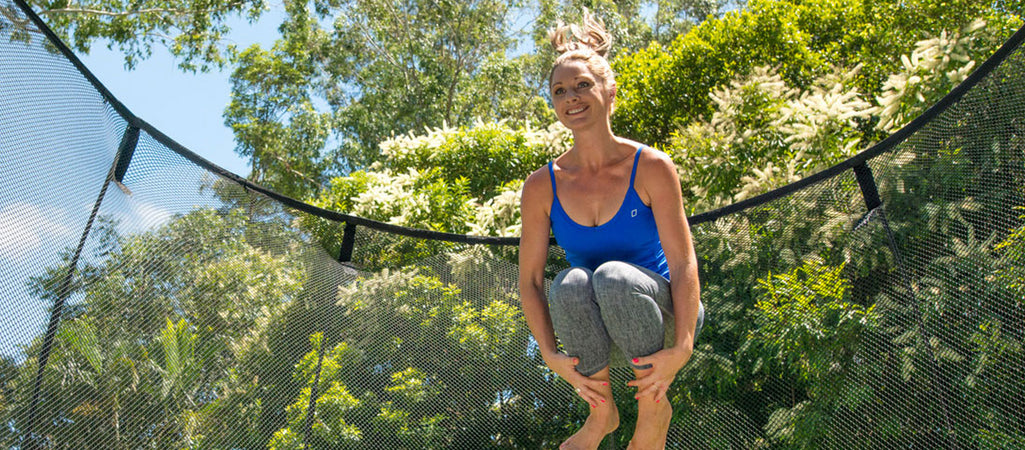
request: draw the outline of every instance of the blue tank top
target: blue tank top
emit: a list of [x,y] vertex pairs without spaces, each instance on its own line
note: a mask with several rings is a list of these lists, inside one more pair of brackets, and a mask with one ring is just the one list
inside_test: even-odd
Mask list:
[[634,188],[634,184],[641,148],[635,154],[629,185],[626,195],[619,209],[612,219],[605,223],[594,227],[580,225],[568,216],[562,207],[557,194],[553,162],[549,162],[548,166],[553,189],[553,201],[550,214],[551,228],[558,244],[565,251],[568,262],[573,266],[586,268],[593,270],[603,263],[610,261],[622,261],[632,263],[649,269],[669,279],[669,270],[659,237],[653,213],[650,207],[644,204]]

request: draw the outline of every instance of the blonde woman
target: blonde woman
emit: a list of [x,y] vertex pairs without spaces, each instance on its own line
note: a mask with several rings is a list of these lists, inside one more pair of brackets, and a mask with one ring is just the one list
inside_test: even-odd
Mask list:
[[[618,347],[636,376],[628,384],[634,388],[639,413],[629,448],[646,449],[664,448],[673,410],[665,394],[676,375],[692,355],[694,340],[703,320],[696,261],[675,166],[666,154],[613,134],[610,121],[617,93],[614,75],[606,57],[612,41],[602,22],[585,13],[582,26],[559,24],[551,33],[552,43],[559,55],[550,74],[550,94],[557,117],[574,135],[574,147],[530,175],[524,184],[521,202],[522,222],[519,285],[524,316],[547,365],[570,385],[591,408],[586,423],[560,446],[566,449],[595,449],[604,437],[619,426],[619,414],[612,397],[609,366],[613,348]],[[550,232],[565,251],[570,267],[558,274],[546,296],[543,286]],[[664,328],[673,339],[667,348]],[[557,350],[556,335],[566,352]]]

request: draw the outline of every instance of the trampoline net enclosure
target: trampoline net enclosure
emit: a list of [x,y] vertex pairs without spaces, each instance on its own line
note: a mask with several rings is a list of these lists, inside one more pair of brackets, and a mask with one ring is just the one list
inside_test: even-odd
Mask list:
[[[519,312],[515,240],[424,233],[312,208],[264,190],[218,169],[132,116],[18,6],[3,0],[0,21],[0,409],[0,445],[15,448],[553,448],[583,423],[589,407],[544,366]],[[1025,353],[1022,348],[1025,314],[1025,197],[1025,71],[1019,33],[953,95],[908,128],[855,159],[770,195],[690,219],[700,262],[707,321],[692,358],[668,393],[674,409],[668,448],[887,447],[1016,447],[1025,445]],[[636,413],[627,368],[613,368],[613,385],[623,421],[604,445],[625,448]],[[336,229],[337,243],[325,247],[311,238],[311,229]],[[553,245],[549,274],[560,270],[561,251]]]

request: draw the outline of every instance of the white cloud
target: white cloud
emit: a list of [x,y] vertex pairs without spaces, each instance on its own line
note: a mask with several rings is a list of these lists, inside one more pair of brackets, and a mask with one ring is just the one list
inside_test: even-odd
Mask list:
[[45,241],[49,243],[59,236],[64,237],[72,230],[65,224],[61,223],[56,215],[47,215],[40,207],[26,203],[14,203],[0,209],[0,258],[14,261],[23,260],[37,253]]
[[168,210],[147,202],[132,202],[132,213],[136,216],[141,217],[144,224],[148,227],[156,227],[161,226],[172,218],[173,214]]

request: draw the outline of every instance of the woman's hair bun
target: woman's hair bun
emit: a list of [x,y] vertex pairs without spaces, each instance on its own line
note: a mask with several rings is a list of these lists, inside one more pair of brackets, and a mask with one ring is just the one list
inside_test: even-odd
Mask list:
[[602,57],[606,57],[611,47],[612,37],[606,30],[602,20],[594,17],[589,11],[584,10],[582,27],[575,24],[567,24],[559,21],[554,29],[549,31],[549,35],[553,48],[560,54],[578,50],[590,49]]

